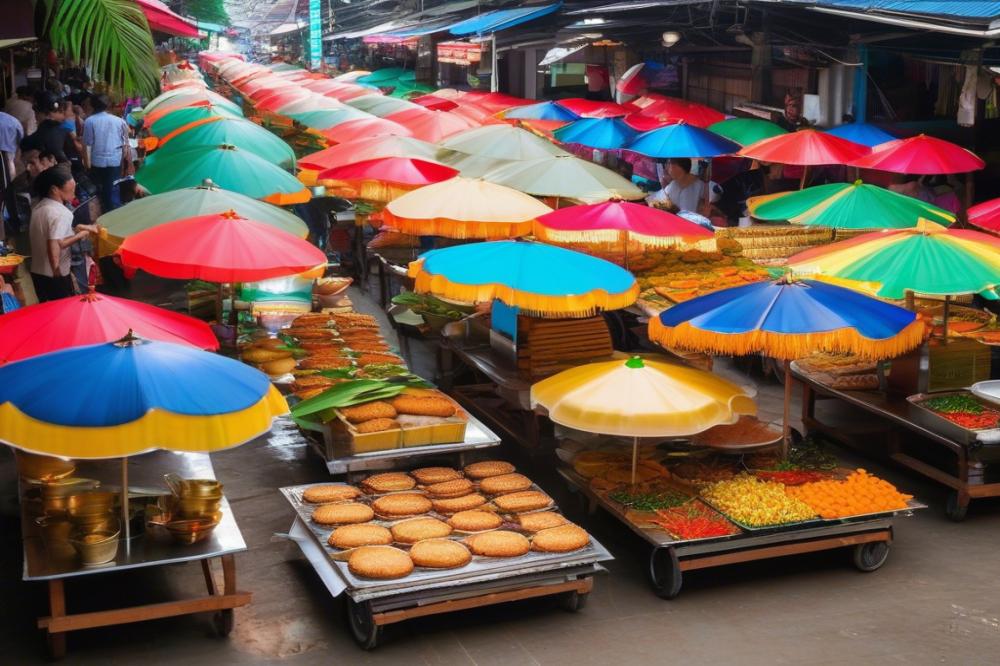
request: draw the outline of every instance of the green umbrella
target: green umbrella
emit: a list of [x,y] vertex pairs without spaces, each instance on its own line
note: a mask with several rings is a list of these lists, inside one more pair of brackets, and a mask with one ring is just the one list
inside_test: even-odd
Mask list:
[[371,94],[358,97],[345,102],[348,106],[365,111],[376,116],[382,117],[402,111],[416,108],[423,109],[424,107],[408,101],[379,94]]
[[235,112],[227,107],[211,105],[209,106],[179,108],[163,116],[151,125],[150,132],[152,136],[162,138],[190,124],[212,118],[226,118],[230,119],[243,118],[242,113]]
[[281,205],[288,205],[307,202],[312,196],[299,180],[286,171],[251,152],[231,145],[222,144],[213,146],[197,146],[180,150],[159,150],[148,156],[136,175],[137,182],[151,193],[155,194],[197,186],[208,177],[221,188],[241,193],[249,197]]
[[239,112],[239,106],[221,95],[209,90],[194,88],[181,87],[163,93],[149,102],[143,109],[144,114],[149,114],[162,105],[167,104],[171,106],[191,106],[203,101],[219,106],[223,106]]
[[308,228],[300,218],[282,208],[251,198],[239,193],[218,188],[211,180],[206,180],[200,185],[139,198],[124,206],[99,216],[98,223],[107,231],[107,237],[102,233],[99,249],[102,256],[113,253],[122,240],[135,233],[172,221],[233,210],[242,217],[267,224],[304,238],[308,232]]
[[319,130],[325,130],[347,121],[373,117],[370,113],[351,107],[336,109],[328,109],[288,113],[284,114],[308,128]]
[[834,183],[812,187],[802,190],[752,198],[746,202],[751,215],[757,219],[771,221],[787,220],[791,223],[840,229],[895,229],[915,227],[921,218],[944,225],[949,225],[956,220],[951,213],[918,199],[896,193],[881,187],[863,183],[859,180],[852,183]]
[[232,145],[250,152],[279,167],[290,170],[295,168],[295,154],[291,147],[282,139],[252,122],[239,118],[233,119],[221,118],[193,127],[175,135],[162,143],[157,151],[174,153],[201,146]]
[[356,79],[357,83],[381,86],[393,83],[406,75],[407,71],[402,68],[394,67],[390,67],[377,70],[371,73]]
[[411,96],[417,96],[434,92],[438,89],[436,87],[421,83],[413,83],[405,82],[401,80],[390,95],[390,97],[406,99]]
[[758,141],[787,133],[788,132],[773,122],[754,118],[731,118],[710,125],[707,129],[743,146],[747,146]]

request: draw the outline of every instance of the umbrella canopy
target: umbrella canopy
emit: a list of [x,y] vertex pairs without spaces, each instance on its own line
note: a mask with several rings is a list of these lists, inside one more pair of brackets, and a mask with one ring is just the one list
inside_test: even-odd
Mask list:
[[569,154],[550,142],[526,130],[504,124],[473,128],[451,136],[440,142],[442,148],[473,155],[505,160],[527,160]]
[[351,100],[361,97],[371,96],[378,93],[377,89],[374,89],[364,86],[346,83],[337,83],[337,86],[329,86],[319,94],[346,103]]
[[180,109],[195,107],[209,107],[224,108],[234,114],[242,115],[242,109],[237,105],[216,95],[219,99],[211,98],[186,96],[173,98],[166,101],[150,111],[143,111],[142,119],[144,126],[149,127],[165,116]]
[[261,96],[254,101],[254,105],[257,110],[266,112],[277,113],[280,108],[287,106],[294,102],[313,99],[316,97],[315,94],[296,86],[292,88],[282,88],[270,94]]
[[499,300],[528,314],[540,316],[588,316],[598,311],[619,309],[630,306],[638,296],[638,285],[631,273],[612,263],[580,253],[546,244],[510,241],[499,241],[461,245],[427,252],[409,265],[409,275],[414,278],[417,292],[468,303],[489,302]]
[[643,133],[626,146],[627,150],[658,159],[689,157],[687,158],[709,158],[737,152],[741,149],[739,144],[715,134],[708,130],[684,123],[680,123]]
[[385,224],[389,227],[410,235],[434,235],[455,238],[474,238],[491,239],[512,238],[530,233],[533,221],[539,216],[552,210],[534,198],[517,190],[478,179],[457,177],[420,188],[400,197],[387,205],[382,214]]
[[530,395],[531,405],[545,407],[551,421],[573,429],[622,437],[681,437],[695,434],[717,425],[736,423],[740,415],[756,414],[755,400],[744,389],[711,373],[681,365],[634,357],[630,359],[588,364],[569,369],[534,384]]
[[879,145],[896,139],[896,137],[874,125],[866,123],[848,123],[826,130],[830,134],[872,148]]
[[796,165],[825,165],[848,164],[869,153],[869,149],[865,146],[817,130],[807,129],[776,136],[759,141],[744,148],[738,155],[766,162]]
[[713,124],[708,127],[709,130],[742,146],[747,146],[762,140],[785,134],[788,132],[775,123],[766,120],[754,118],[730,118]]
[[535,104],[531,104],[508,110],[504,114],[504,119],[531,120],[546,120],[555,121],[570,122],[580,119],[579,115],[560,105],[554,102],[549,101]]
[[381,86],[394,83],[406,75],[408,71],[402,68],[396,67],[380,68],[373,72],[359,76],[355,80],[360,83]]
[[343,105],[338,108],[283,113],[308,128],[319,130],[325,130],[349,121],[362,119],[375,120],[371,114]]
[[210,105],[197,107],[186,107],[174,110],[152,123],[149,128],[149,133],[155,137],[162,138],[181,130],[187,129],[215,118],[223,118],[234,119],[243,117],[242,112],[235,112],[227,107]]
[[968,221],[971,225],[994,232],[1000,231],[1000,197],[977,204],[968,209],[967,213]]
[[569,155],[559,155],[524,161],[515,161],[487,173],[483,176],[485,180],[536,196],[564,197],[589,202],[605,201],[612,198],[634,200],[643,198],[644,193],[630,181],[615,172],[600,165]]
[[135,199],[126,205],[101,215],[97,220],[102,228],[99,244],[100,256],[112,254],[125,238],[141,231],[175,220],[231,210],[244,217],[258,221],[302,238],[308,236],[308,228],[299,217],[281,208],[235,192],[219,188],[209,179],[200,185]]
[[361,69],[343,73],[332,78],[334,81],[343,82],[354,82],[363,77],[372,73],[369,71]]
[[648,95],[632,101],[631,106],[636,108],[636,113],[643,116],[667,119],[671,122],[683,122],[700,127],[706,127],[726,119],[724,114],[710,107],[681,99],[655,95]]
[[365,137],[343,142],[331,147],[303,157],[299,160],[300,178],[304,181],[315,180],[317,172],[362,161],[384,157],[408,157],[427,160],[434,160],[439,149],[435,145],[409,137],[388,135],[388,136]]
[[92,290],[87,295],[68,297],[22,308],[0,317],[0,364],[12,362],[68,348],[116,341],[132,330],[142,338],[189,345],[200,349],[217,350],[220,344],[207,323],[194,318],[137,301],[98,294]]
[[839,353],[853,353],[875,360],[897,357],[922,343],[924,328],[915,313],[846,288],[810,280],[758,282],[717,291],[677,304],[649,321],[649,338],[666,347],[719,354],[740,355],[758,353],[784,360],[800,358],[818,350]]
[[439,161],[458,170],[461,175],[468,178],[485,178],[486,174],[507,165],[512,164],[515,160],[500,159],[481,155],[472,155],[457,151],[442,149],[438,154]]
[[458,170],[439,163],[403,157],[384,157],[360,162],[319,172],[318,179],[324,182],[335,181],[337,187],[342,183],[353,191],[353,196],[345,196],[369,201],[384,202],[391,201],[413,189],[449,179],[458,175]]
[[590,100],[581,98],[570,98],[558,100],[555,103],[582,118],[612,118],[625,116],[628,112],[626,108],[616,103],[605,101]]
[[636,139],[638,133],[618,118],[585,118],[573,122],[556,130],[554,134],[558,141],[564,143],[574,143],[601,150],[615,150],[623,148]]
[[681,122],[679,120],[666,116],[649,116],[636,113],[630,113],[622,119],[628,126],[640,132],[645,132]]
[[290,145],[276,135],[256,124],[243,118],[215,118],[191,128],[165,136],[161,139],[157,153],[162,157],[166,155],[197,148],[224,145],[236,146],[286,170],[293,170],[295,166],[295,154]]
[[250,152],[231,145],[213,146],[198,146],[182,150],[158,151],[147,157],[143,165],[136,174],[136,181],[150,192],[156,194],[200,185],[207,177],[220,187],[241,193],[250,197],[281,205],[307,202],[311,196],[310,192],[293,176],[279,167]]
[[904,299],[908,290],[920,294],[945,296],[977,293],[994,288],[1000,283],[1000,238],[972,230],[950,229],[922,220],[915,228],[886,232],[877,232],[861,235],[852,239],[804,251],[789,258],[788,265],[796,274],[821,276],[826,279],[851,281],[852,286],[869,291],[882,298]]
[[370,94],[363,96],[355,97],[344,102],[348,105],[367,112],[376,116],[383,117],[403,111],[414,110],[424,110],[421,106],[408,101],[378,94]]
[[447,112],[459,117],[469,122],[475,127],[486,125],[502,125],[506,122],[497,118],[494,112],[484,107],[469,102]]
[[345,143],[360,139],[364,139],[395,136],[400,137],[412,137],[412,132],[406,127],[388,119],[369,116],[370,117],[350,120],[318,132],[331,143]]
[[858,180],[853,183],[834,183],[807,188],[803,190],[753,198],[746,202],[751,215],[757,219],[771,221],[786,220],[792,223],[841,229],[878,229],[915,227],[922,217],[946,225],[955,221],[954,215],[928,203]]
[[127,237],[118,251],[124,265],[162,277],[177,279],[198,279],[218,283],[251,282],[303,273],[327,262],[325,253],[303,239],[263,223],[241,217],[231,210],[224,213],[182,219],[157,226]]
[[534,226],[534,235],[542,240],[565,243],[580,242],[617,242],[632,240],[651,246],[668,246],[683,242],[693,242],[715,238],[712,231],[666,211],[648,206],[620,201],[609,201],[601,203],[575,206],[559,209],[539,217]]
[[663,69],[663,65],[653,62],[641,62],[631,67],[620,77],[615,86],[616,90],[627,95],[636,95],[640,94],[649,87],[650,81],[653,78]]
[[272,94],[279,90],[291,90],[302,87],[297,84],[285,80],[275,76],[267,78],[258,78],[238,86],[241,94],[254,99]]
[[[265,374],[241,362],[183,345],[129,338],[125,340],[63,350],[0,366],[0,441],[34,453],[78,459],[114,458],[137,454],[158,448],[180,451],[212,452],[242,444],[270,430],[273,418],[288,412],[287,403]],[[68,391],[54,401],[53,386],[87,386],[87,391]],[[109,398],[95,401],[94,394]]]
[[148,116],[152,112],[157,111],[167,105],[179,107],[188,106],[200,106],[213,105],[226,106],[236,110],[240,107],[217,93],[203,89],[194,89],[180,88],[163,93],[147,103],[143,109],[144,115]]
[[851,165],[861,168],[872,169],[897,173],[929,175],[961,173],[974,171],[984,168],[985,162],[972,152],[953,143],[922,134],[911,138],[897,140],[883,144],[866,156],[862,156],[852,161]]
[[341,102],[335,99],[316,94],[311,94],[292,101],[275,109],[275,113],[291,117],[296,113],[309,112],[324,110],[335,110],[352,109]]
[[466,119],[458,115],[443,111],[428,110],[418,106],[417,109],[395,113],[385,116],[386,119],[404,126],[409,130],[414,138],[433,143],[437,143],[450,136],[479,126],[474,122]]
[[498,92],[484,92],[474,91],[463,94],[461,97],[464,102],[471,103],[487,109],[492,113],[498,113],[516,107],[531,105],[535,103],[535,101]]
[[412,102],[428,109],[435,110],[448,111],[456,108],[460,105],[456,101],[435,95],[433,92],[410,99]]

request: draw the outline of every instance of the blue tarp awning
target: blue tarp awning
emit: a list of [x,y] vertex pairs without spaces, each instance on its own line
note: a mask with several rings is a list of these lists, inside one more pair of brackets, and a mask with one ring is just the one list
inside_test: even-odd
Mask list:
[[457,36],[479,35],[492,33],[522,24],[553,13],[562,7],[562,1],[545,5],[538,5],[488,12],[454,24],[449,29],[450,33]]
[[423,36],[448,29],[453,23],[455,19],[443,19],[409,26],[383,34],[382,36],[404,38]]
[[1000,17],[1000,2],[985,0],[793,0],[793,4],[804,4],[865,12],[877,12],[881,13],[952,17],[968,19],[991,19]]

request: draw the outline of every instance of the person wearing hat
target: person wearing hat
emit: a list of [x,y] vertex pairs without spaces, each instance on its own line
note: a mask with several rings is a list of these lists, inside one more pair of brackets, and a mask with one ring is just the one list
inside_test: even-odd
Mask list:
[[25,138],[22,143],[22,151],[35,150],[46,151],[54,155],[59,163],[68,162],[65,149],[69,133],[63,125],[65,118],[60,101],[49,93],[42,91],[36,94],[35,101],[35,108],[40,119],[37,129],[34,133]]

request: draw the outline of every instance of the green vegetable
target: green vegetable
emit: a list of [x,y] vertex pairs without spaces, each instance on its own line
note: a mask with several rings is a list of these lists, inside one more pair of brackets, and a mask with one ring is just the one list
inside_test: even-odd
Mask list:
[[614,501],[638,511],[652,511],[679,506],[689,501],[692,497],[682,493],[668,490],[649,493],[633,493],[623,490],[610,492],[608,497]]
[[954,395],[943,396],[927,399],[920,404],[927,408],[940,413],[948,413],[965,412],[975,414],[982,414],[984,406],[971,396],[962,394],[956,394]]

